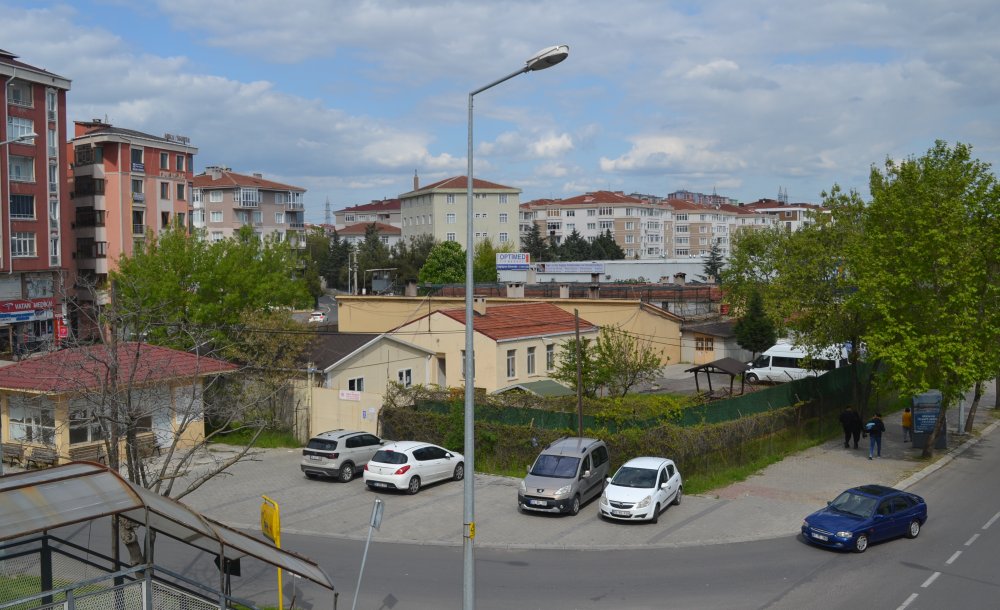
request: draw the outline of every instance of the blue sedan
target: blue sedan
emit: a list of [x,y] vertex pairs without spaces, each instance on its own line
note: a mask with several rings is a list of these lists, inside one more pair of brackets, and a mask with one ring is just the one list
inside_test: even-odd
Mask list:
[[917,495],[879,485],[865,485],[845,490],[825,508],[806,517],[801,528],[802,537],[810,543],[838,549],[849,549],[859,553],[865,552],[870,543],[902,536],[916,538],[927,519],[927,507],[925,501]]

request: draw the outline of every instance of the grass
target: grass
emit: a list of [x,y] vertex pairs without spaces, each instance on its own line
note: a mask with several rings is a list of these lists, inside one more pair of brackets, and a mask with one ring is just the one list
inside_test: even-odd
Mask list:
[[[297,440],[293,434],[287,431],[273,430],[264,430],[260,435],[254,445],[255,447],[266,448],[302,448],[302,443]],[[213,441],[219,443],[240,446],[245,446],[250,442],[256,430],[250,429],[245,429],[234,432],[222,434],[213,437]]]

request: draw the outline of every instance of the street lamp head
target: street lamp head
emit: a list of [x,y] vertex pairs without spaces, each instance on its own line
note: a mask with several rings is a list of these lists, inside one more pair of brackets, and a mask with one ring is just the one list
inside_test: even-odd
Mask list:
[[35,138],[38,134],[34,132],[30,132],[32,133],[24,134],[14,139],[15,142],[18,142],[28,140]]
[[526,62],[526,71],[536,71],[545,69],[560,63],[568,57],[569,51],[568,45],[559,45],[542,49]]

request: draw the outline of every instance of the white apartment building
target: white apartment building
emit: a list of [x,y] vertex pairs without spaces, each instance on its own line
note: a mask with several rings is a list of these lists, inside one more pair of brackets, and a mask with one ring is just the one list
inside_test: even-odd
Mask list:
[[748,209],[760,214],[773,218],[775,223],[779,224],[790,231],[795,231],[813,222],[812,217],[817,213],[830,213],[820,205],[805,203],[792,203],[771,199],[760,199],[755,202],[739,205],[743,209]]
[[[415,175],[413,191],[400,195],[402,228],[401,239],[407,240],[422,234],[429,234],[439,241],[455,241],[466,248],[467,224],[467,178],[463,176],[452,177],[420,188]],[[478,241],[489,237],[495,245],[511,244],[516,252],[520,247],[519,214],[519,196],[522,190],[474,178],[473,191],[473,224],[474,240]]]

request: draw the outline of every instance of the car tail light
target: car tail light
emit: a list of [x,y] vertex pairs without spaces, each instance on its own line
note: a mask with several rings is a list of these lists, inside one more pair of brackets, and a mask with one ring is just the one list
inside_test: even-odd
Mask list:
[[328,459],[336,459],[339,457],[339,453],[334,453],[330,454]]
[[410,469],[410,465],[405,465],[395,471],[394,475],[400,475],[404,474]]

